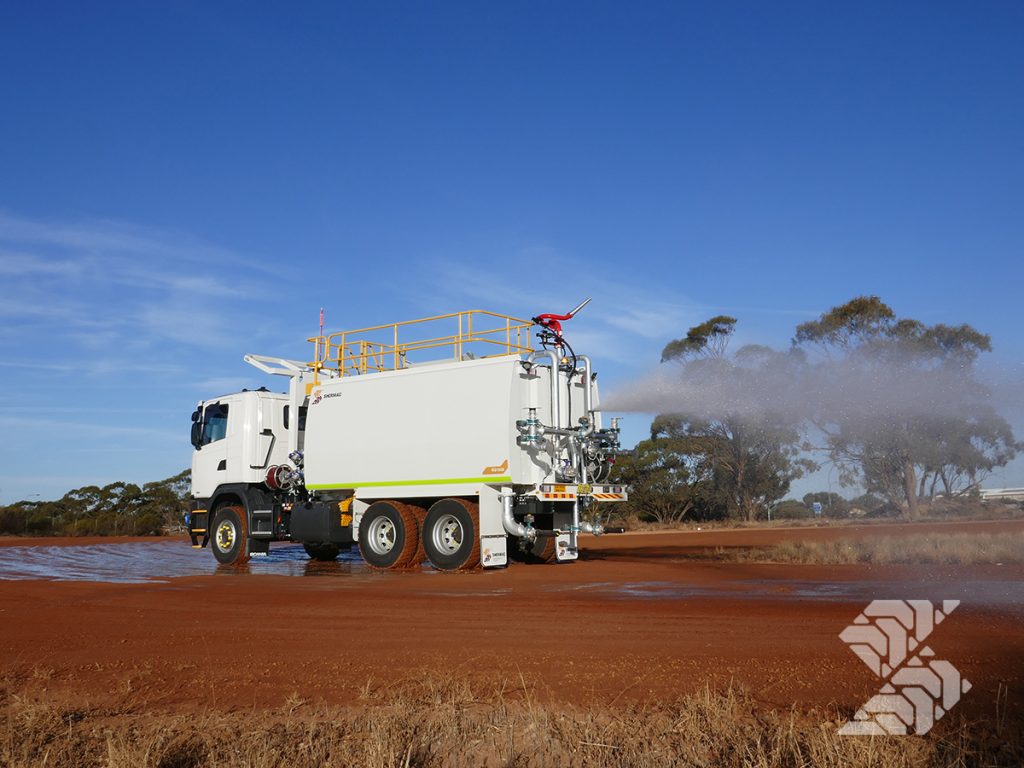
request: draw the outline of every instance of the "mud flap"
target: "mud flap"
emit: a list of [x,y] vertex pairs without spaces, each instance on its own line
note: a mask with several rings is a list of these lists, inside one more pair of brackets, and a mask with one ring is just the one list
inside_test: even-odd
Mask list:
[[250,557],[266,557],[269,553],[270,541],[265,539],[262,540],[249,537],[247,540],[247,552]]
[[553,528],[562,532],[556,536],[555,547],[555,562],[570,562],[578,559],[578,541],[579,533],[572,530],[573,515],[572,510],[572,504],[558,504],[558,509],[553,516]]
[[578,559],[578,550],[575,541],[579,534],[561,533],[556,538],[556,543],[555,554],[557,562],[573,561]]
[[503,534],[499,535],[485,535],[481,537],[481,566],[484,568],[493,568],[507,565],[507,537]]

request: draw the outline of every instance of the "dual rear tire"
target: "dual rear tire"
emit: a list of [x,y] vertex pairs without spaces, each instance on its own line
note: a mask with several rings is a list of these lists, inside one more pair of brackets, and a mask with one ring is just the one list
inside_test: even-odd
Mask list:
[[427,513],[422,526],[423,547],[426,558],[436,569],[447,571],[468,570],[480,565],[480,542],[478,505],[462,499],[448,498],[434,503]]
[[477,505],[462,499],[450,498],[436,501],[425,514],[421,508],[393,501],[378,501],[370,505],[362,516],[359,529],[359,550],[365,561],[375,569],[399,569],[417,565],[424,557],[437,569],[447,571],[467,570],[477,567],[480,562],[479,514]]

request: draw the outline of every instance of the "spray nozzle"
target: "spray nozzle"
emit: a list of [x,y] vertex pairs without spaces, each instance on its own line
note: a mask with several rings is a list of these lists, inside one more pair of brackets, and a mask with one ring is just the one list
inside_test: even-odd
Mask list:
[[532,318],[532,321],[542,327],[540,335],[542,343],[552,343],[556,346],[561,347],[563,343],[563,339],[561,322],[571,319],[585,306],[590,302],[592,298],[587,298],[569,312],[565,314],[544,313]]

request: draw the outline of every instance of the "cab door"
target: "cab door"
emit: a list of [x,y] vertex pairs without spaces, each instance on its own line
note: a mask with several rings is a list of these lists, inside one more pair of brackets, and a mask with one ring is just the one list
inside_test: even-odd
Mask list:
[[198,498],[210,497],[218,486],[230,481],[229,440],[234,412],[238,410],[238,404],[224,399],[205,403],[199,422],[199,439],[193,454],[192,469],[193,494]]

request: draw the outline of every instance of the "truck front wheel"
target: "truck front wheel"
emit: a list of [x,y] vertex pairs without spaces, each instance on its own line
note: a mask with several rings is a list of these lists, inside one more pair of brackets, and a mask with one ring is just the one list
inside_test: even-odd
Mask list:
[[244,509],[237,505],[229,505],[218,508],[214,517],[212,541],[214,555],[220,563],[229,565],[246,563],[249,559],[247,541],[248,533],[246,523],[246,514]]
[[430,563],[439,570],[452,571],[474,568],[480,563],[479,511],[477,505],[461,499],[449,498],[438,501],[432,505],[424,520],[422,536],[424,551]]
[[364,560],[372,567],[383,569],[401,568],[413,564],[419,547],[419,533],[416,515],[408,506],[397,502],[379,501],[370,505],[364,513],[359,525],[359,550]]

